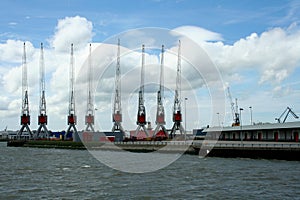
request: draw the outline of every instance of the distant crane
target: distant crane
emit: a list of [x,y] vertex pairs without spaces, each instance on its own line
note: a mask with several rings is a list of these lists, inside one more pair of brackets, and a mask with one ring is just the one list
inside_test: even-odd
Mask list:
[[37,130],[37,137],[48,138],[49,136],[49,132],[46,125],[47,125],[46,103],[45,94],[45,71],[44,60],[43,43],[41,43],[40,58],[40,95],[39,112],[38,121],[39,127]]
[[227,87],[227,91],[229,100],[231,105],[231,108],[233,120],[232,126],[240,126],[240,118],[238,110],[238,107],[237,98],[235,99],[235,103],[233,102],[229,87]]
[[155,138],[156,134],[160,131],[160,127],[161,129],[168,138],[168,134],[166,129],[164,125],[166,124],[165,119],[165,115],[163,103],[164,91],[163,83],[164,81],[164,45],[162,45],[161,56],[160,75],[160,82],[159,89],[157,93],[157,105],[156,122],[157,126],[156,126],[153,137],[154,136]]
[[94,127],[94,107],[92,93],[92,85],[93,77],[92,66],[91,49],[91,43],[89,46],[88,69],[88,73],[87,74],[88,82],[88,86],[87,103],[87,112],[85,117],[86,131],[90,131],[94,132],[95,131],[93,125]]
[[145,47],[146,46],[142,45],[142,58],[141,75],[141,80],[139,94],[138,109],[137,118],[137,122],[136,122],[138,126],[135,133],[135,136],[137,136],[140,130],[143,129],[146,134],[147,137],[149,137],[149,135],[147,129],[145,125],[147,124],[146,119],[146,110],[144,104],[144,73],[145,69],[144,68],[145,51]]
[[18,132],[17,135],[18,138],[21,138],[22,134],[26,132],[28,133],[30,138],[34,137],[33,136],[32,132],[29,126],[30,124],[29,104],[28,95],[28,87],[27,72],[27,68],[26,55],[25,42],[23,46],[22,66],[22,104],[21,119],[21,123],[22,127],[21,128]]
[[[292,114],[294,118],[298,119],[299,117],[294,113],[290,107],[287,107],[283,113],[281,114],[279,118],[275,118],[276,121],[277,119],[278,123],[284,123],[285,123],[287,118],[290,113]],[[285,116],[282,122],[281,121],[281,119],[284,115],[285,113]]]
[[118,39],[118,43],[117,60],[115,76],[115,83],[114,104],[113,108],[112,119],[113,123],[112,132],[114,132],[118,130],[125,136],[125,132],[121,124],[122,120],[121,100],[121,83],[120,74],[121,76],[120,67],[120,39]]
[[184,133],[184,129],[182,123],[181,103],[181,42],[179,39],[178,49],[178,53],[177,70],[176,85],[174,101],[173,114],[173,121],[174,123],[170,134],[170,138],[172,138],[175,136],[176,130],[179,130],[182,135]]
[[[69,87],[69,106],[68,121],[67,121],[69,126],[67,130],[65,138],[67,135],[72,134],[73,138],[76,134],[77,136],[76,121],[75,102],[74,82],[74,57],[73,48],[73,44],[71,44],[71,48],[70,65],[69,76],[70,80]],[[73,133],[71,130],[73,127]]]

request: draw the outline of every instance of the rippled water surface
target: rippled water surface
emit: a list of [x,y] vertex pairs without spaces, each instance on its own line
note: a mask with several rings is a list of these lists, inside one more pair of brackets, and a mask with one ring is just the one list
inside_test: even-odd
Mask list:
[[185,155],[164,169],[155,172],[140,174],[133,174],[117,171],[104,165],[91,156],[88,151],[78,150],[43,149],[6,147],[6,143],[0,143],[0,199],[131,199],[135,198],[140,199],[250,199],[300,199],[300,161],[288,161],[232,158],[200,158],[194,155]]

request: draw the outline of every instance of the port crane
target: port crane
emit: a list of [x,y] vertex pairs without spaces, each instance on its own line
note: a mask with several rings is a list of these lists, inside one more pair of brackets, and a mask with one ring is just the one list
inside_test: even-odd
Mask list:
[[[76,121],[75,102],[75,98],[74,83],[74,59],[73,44],[71,44],[71,50],[70,63],[69,76],[70,80],[69,87],[69,111],[68,115],[67,122],[69,126],[66,133],[66,136],[71,133],[74,133],[72,134],[73,138],[75,135],[73,134],[76,134],[77,136]],[[73,131],[70,130],[74,129],[73,130]]]
[[120,68],[120,39],[118,39],[117,61],[116,67],[115,78],[115,85],[114,102],[112,118],[113,123],[112,132],[119,131],[125,136],[125,132],[121,124],[122,120],[121,100],[121,81],[120,77],[121,73]]
[[173,121],[174,123],[170,134],[170,138],[176,137],[175,136],[176,130],[179,130],[182,135],[184,133],[184,129],[182,123],[181,103],[181,42],[179,39],[178,49],[178,53],[177,70],[176,85],[174,101],[173,112]]
[[94,132],[94,108],[92,90],[93,88],[92,83],[93,79],[92,62],[92,56],[91,54],[92,48],[90,43],[89,48],[88,65],[88,71],[87,76],[88,80],[87,93],[87,110],[85,118],[85,122],[86,126],[85,130]]
[[159,89],[157,93],[157,104],[156,123],[157,126],[156,126],[153,137],[155,137],[160,130],[161,129],[164,133],[167,138],[168,136],[168,134],[166,129],[164,125],[166,124],[165,119],[165,114],[163,102],[164,94],[164,88],[163,84],[164,80],[164,45],[162,45],[161,56],[160,75],[160,82]]
[[[287,118],[290,113],[292,114],[294,118],[298,119],[299,117],[294,113],[290,107],[287,107],[283,113],[281,114],[279,118],[275,118],[276,121],[278,121],[278,123],[285,123]],[[284,120],[283,118],[283,121],[281,121],[281,119],[285,114]]]
[[28,97],[28,87],[27,72],[27,68],[26,53],[25,42],[23,46],[22,66],[22,102],[21,121],[22,128],[18,131],[17,136],[19,138],[21,138],[22,135],[26,133],[28,133],[30,138],[34,137],[33,136],[33,134],[29,126],[30,124],[29,102]]
[[40,95],[39,110],[38,123],[39,127],[37,130],[37,138],[41,137],[42,138],[49,138],[49,132],[46,125],[47,125],[47,118],[46,107],[45,88],[45,71],[44,58],[43,43],[41,43],[40,58],[39,68],[40,70]]
[[141,129],[143,129],[147,137],[149,137],[149,135],[146,126],[145,126],[147,122],[146,121],[146,110],[144,104],[144,74],[145,68],[144,64],[145,54],[145,47],[146,46],[142,45],[142,57],[141,74],[141,80],[139,93],[138,108],[137,118],[137,122],[136,122],[138,126],[135,133],[135,137],[136,137]]
[[237,98],[235,99],[235,103],[233,102],[229,87],[227,87],[227,91],[229,100],[231,105],[231,108],[233,120],[232,126],[240,126],[240,118],[238,110],[238,107]]

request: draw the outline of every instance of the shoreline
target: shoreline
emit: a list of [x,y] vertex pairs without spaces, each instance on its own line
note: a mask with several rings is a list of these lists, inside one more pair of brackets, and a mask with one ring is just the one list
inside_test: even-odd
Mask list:
[[87,143],[68,141],[31,140],[12,140],[7,142],[7,146],[12,147],[48,148],[50,148],[80,150],[94,150],[117,151],[122,150],[139,153],[145,153],[157,151],[161,153],[181,153],[195,155],[199,155],[203,154],[204,156],[213,157],[235,158],[239,157],[243,158],[264,159],[292,160],[296,161],[300,161],[300,143],[276,142],[278,143],[264,142],[249,142],[219,141],[204,141],[206,142],[201,141],[159,142],[121,142],[109,143],[111,142],[103,143]]

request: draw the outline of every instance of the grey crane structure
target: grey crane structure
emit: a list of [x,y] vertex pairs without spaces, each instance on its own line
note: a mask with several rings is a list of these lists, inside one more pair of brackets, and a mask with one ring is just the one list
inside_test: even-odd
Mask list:
[[33,138],[33,134],[29,126],[30,124],[29,102],[28,97],[28,85],[27,72],[27,68],[26,53],[25,42],[23,46],[22,66],[22,101],[21,120],[21,128],[18,132],[16,137],[20,138],[27,133],[28,136],[29,134],[29,138]]

